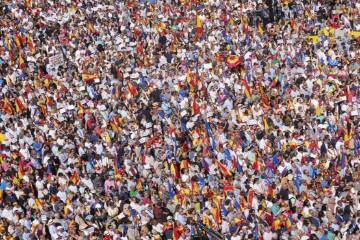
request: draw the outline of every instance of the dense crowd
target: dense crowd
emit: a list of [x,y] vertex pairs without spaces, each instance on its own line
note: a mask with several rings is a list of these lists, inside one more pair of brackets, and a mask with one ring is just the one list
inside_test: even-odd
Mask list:
[[206,1],[187,0],[113,1],[84,0],[80,1],[2,0],[0,12],[0,233],[1,239],[66,239],[189,240],[198,237],[213,239],[286,239],[355,240],[360,238],[359,172],[360,104],[359,75],[360,53],[360,2],[356,0],[317,1],[305,0]]

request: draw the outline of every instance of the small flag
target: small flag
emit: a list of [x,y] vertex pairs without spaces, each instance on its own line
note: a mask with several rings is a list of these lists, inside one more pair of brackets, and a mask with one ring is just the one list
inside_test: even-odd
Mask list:
[[244,79],[243,81],[244,85],[244,89],[246,97],[250,100],[253,99],[251,97],[250,90],[248,84],[248,82]]
[[15,100],[16,112],[18,112],[18,113],[23,111],[24,108],[22,103],[18,97],[16,97]]
[[279,75],[278,77],[277,75],[273,81],[270,86],[272,87],[276,87],[278,83],[279,79]]
[[25,67],[25,63],[22,57],[21,56],[20,54],[19,59],[19,66],[22,71]]
[[198,107],[196,99],[194,98],[192,105],[192,110],[191,108],[192,111],[192,115],[196,115],[200,113],[200,108]]
[[27,36],[27,42],[29,50],[31,54],[34,54],[35,52],[34,46],[31,38],[29,34]]
[[196,16],[196,27],[197,37],[196,35],[197,40],[201,39],[201,38],[203,34],[203,29],[202,25],[201,20],[197,14]]

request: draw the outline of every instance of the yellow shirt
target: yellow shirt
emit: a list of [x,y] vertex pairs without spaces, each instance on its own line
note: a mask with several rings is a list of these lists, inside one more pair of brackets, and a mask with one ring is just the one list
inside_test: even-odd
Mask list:
[[0,144],[3,144],[4,143],[6,139],[6,135],[1,133],[0,134]]

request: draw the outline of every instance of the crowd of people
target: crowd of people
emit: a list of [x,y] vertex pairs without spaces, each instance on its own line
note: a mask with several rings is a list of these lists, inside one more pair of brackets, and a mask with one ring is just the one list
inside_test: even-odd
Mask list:
[[179,240],[202,239],[290,239],[351,240],[360,238],[359,171],[360,104],[359,79],[360,49],[360,2],[356,0],[271,0],[238,1],[159,0],[141,1],[125,0],[111,1],[83,0],[71,1],[17,0],[13,1],[3,0],[0,4],[0,110],[0,236],[4,239],[76,239]]

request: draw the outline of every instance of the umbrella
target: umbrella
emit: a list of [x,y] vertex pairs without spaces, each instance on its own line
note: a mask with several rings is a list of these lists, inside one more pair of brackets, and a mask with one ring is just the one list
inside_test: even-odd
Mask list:
[[233,68],[237,67],[238,65],[242,63],[242,61],[240,57],[236,55],[231,55],[227,57],[226,62],[225,62],[228,67]]

